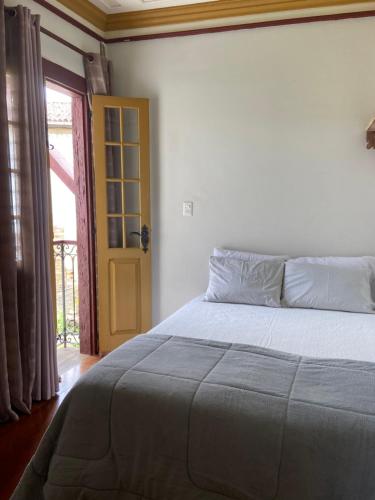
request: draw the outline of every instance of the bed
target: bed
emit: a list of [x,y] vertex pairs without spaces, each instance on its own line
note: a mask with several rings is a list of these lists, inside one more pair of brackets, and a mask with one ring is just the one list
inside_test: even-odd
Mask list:
[[13,500],[33,499],[58,500],[82,499],[111,500],[369,500],[375,498],[375,315],[342,312],[209,303],[198,297],[145,335],[140,335],[106,357],[85,375],[65,399],[14,495]]
[[274,308],[248,305],[205,302],[203,295],[194,299],[149,332],[155,334],[173,335],[253,345],[310,357],[344,359],[375,362],[375,315],[367,314],[292,308]]

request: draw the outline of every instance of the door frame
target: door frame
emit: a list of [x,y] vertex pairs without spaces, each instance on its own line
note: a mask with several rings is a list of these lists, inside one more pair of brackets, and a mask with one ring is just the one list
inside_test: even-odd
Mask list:
[[94,208],[94,187],[90,113],[87,98],[87,86],[84,78],[46,59],[43,59],[43,71],[45,80],[62,88],[72,95],[73,99],[73,124],[75,116],[78,127],[73,130],[73,138],[76,164],[74,169],[78,169],[78,174],[75,178],[76,188],[77,228],[78,280],[79,295],[80,339],[80,353],[93,355],[98,353],[97,314],[96,275],[95,213]]

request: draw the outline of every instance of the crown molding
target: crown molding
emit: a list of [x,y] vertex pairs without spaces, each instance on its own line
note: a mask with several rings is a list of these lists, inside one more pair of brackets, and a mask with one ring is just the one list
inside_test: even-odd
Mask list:
[[106,31],[107,18],[107,14],[93,4],[87,0],[58,0],[61,4],[93,25],[103,31]]
[[131,29],[152,27],[171,24],[190,23],[196,21],[202,21],[243,16],[248,15],[310,8],[340,6],[350,4],[371,2],[371,0],[358,1],[354,0],[237,0],[217,0],[219,1],[184,5],[176,7],[161,8],[107,15],[106,31],[115,31],[125,29]]
[[104,32],[110,32],[122,30],[153,27],[168,25],[237,17],[249,15],[295,10],[328,7],[338,7],[347,5],[364,4],[372,2],[374,0],[218,0],[214,2],[208,2],[170,7],[111,14],[107,14],[87,0],[57,0],[63,5]]
[[165,39],[216,33],[222,33],[247,30],[259,29],[271,27],[292,26],[294,25],[326,22],[352,19],[371,18],[375,18],[375,10],[362,11],[347,12],[332,14],[315,15],[298,17],[290,17],[261,21],[257,21],[240,24],[233,24],[199,28],[193,28],[185,30],[155,32],[140,34],[126,35],[114,38],[106,38],[106,44],[113,44],[125,42],[135,42],[149,40]]

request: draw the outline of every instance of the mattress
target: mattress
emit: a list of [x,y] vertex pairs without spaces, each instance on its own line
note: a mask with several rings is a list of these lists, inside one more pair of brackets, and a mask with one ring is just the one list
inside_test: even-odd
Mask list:
[[152,329],[149,333],[215,340],[224,342],[248,344],[304,356],[321,358],[348,359],[375,362],[375,314],[365,314],[304,309],[276,308],[236,304],[229,304],[205,302],[203,297],[198,297],[183,307],[167,319]]

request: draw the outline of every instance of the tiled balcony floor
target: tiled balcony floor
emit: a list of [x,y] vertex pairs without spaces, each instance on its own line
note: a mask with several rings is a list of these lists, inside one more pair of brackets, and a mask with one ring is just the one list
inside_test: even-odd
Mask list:
[[71,369],[80,365],[85,359],[91,357],[87,355],[80,354],[79,348],[58,346],[57,351],[58,372],[61,377],[65,373]]

